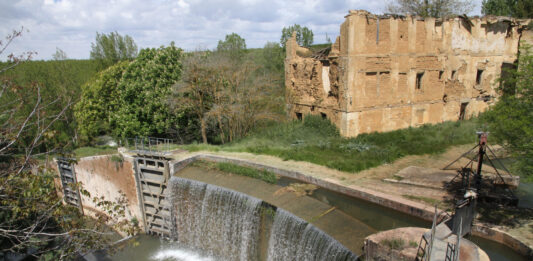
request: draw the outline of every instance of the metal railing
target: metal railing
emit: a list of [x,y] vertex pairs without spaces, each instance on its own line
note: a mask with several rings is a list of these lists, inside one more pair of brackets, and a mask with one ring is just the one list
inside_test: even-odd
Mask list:
[[128,150],[140,153],[155,154],[163,154],[168,153],[173,150],[177,149],[177,144],[173,139],[150,137],[136,137],[134,138],[128,138],[120,140],[120,146],[127,148]]
[[417,254],[415,258],[416,261],[424,261],[429,260],[429,256],[426,255],[426,254],[428,243],[425,237],[423,236],[422,236],[420,241],[418,251],[417,249]]

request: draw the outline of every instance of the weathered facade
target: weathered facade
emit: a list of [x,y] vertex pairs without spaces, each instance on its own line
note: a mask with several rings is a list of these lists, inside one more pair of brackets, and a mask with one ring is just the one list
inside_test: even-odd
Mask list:
[[340,29],[340,35],[331,47],[313,55],[308,49],[298,46],[294,37],[286,43],[285,75],[289,113],[295,118],[301,118],[308,114],[316,114],[329,119],[339,127],[341,135],[353,137],[363,133],[389,131],[429,123],[467,119],[487,109],[499,96],[497,79],[501,76],[502,68],[515,66],[520,40],[531,40],[524,29],[528,21],[499,17],[468,18],[460,17],[446,19],[424,18],[410,16],[374,15],[364,11],[350,11]]

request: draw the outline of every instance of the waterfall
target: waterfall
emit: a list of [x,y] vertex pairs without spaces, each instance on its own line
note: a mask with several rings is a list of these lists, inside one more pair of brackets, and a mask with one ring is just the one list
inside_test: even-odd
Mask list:
[[284,210],[278,208],[274,219],[274,223],[271,229],[268,250],[268,256],[267,260],[271,261],[284,260],[333,260],[337,261],[346,260],[358,260],[355,255],[334,239],[312,225]]
[[258,240],[260,225],[259,207],[261,200],[234,191],[192,180],[174,177],[171,180],[171,204],[173,208],[174,222],[174,236],[178,243],[192,249],[203,252],[218,259],[233,260],[258,260]]
[[271,211],[264,211],[267,204],[258,199],[239,192],[208,184],[178,177],[172,177],[169,183],[171,204],[173,237],[181,247],[199,252],[204,256],[209,256],[217,260],[357,260],[356,256],[334,239],[305,221],[279,208],[274,212],[275,207],[268,207]]

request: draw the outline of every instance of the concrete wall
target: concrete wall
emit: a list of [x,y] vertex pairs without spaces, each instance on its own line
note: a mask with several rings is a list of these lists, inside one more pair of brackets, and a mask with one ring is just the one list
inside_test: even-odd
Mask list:
[[105,212],[93,202],[92,198],[97,197],[104,197],[105,200],[116,201],[123,195],[127,201],[126,208],[125,218],[130,220],[135,216],[142,227],[142,215],[137,193],[133,163],[133,159],[127,156],[123,158],[123,162],[116,162],[111,160],[111,155],[97,156],[81,158],[74,167],[77,181],[82,183],[84,189],[88,191],[91,197],[81,195],[81,199],[83,211],[86,215],[94,216]]
[[[298,46],[294,37],[287,42],[287,57],[285,63],[287,98],[291,115],[320,114],[324,115],[340,128],[341,135],[356,136],[361,133],[388,131],[429,123],[437,123],[469,118],[487,109],[499,96],[497,83],[503,63],[512,63],[516,60],[523,27],[529,21],[497,17],[472,18],[458,17],[444,20],[431,18],[388,16],[377,16],[364,11],[350,11],[340,29],[340,34],[327,57],[312,57],[307,49]],[[323,79],[325,68],[329,71],[329,79]]]

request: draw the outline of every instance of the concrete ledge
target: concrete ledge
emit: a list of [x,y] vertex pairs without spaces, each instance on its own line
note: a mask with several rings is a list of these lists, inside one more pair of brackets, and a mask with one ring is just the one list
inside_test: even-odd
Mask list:
[[533,247],[522,242],[508,233],[497,228],[491,227],[483,223],[473,224],[472,230],[472,234],[479,237],[500,243],[507,246],[523,256],[533,260]]
[[[246,160],[207,154],[196,155],[194,159],[200,159],[218,162],[227,162],[243,166],[269,171],[282,176],[298,180],[325,188],[337,192],[353,197],[361,199],[405,213],[414,216],[421,218],[427,221],[432,221],[434,214],[434,208],[420,203],[401,198],[396,199],[390,198],[390,195],[376,191],[358,187],[358,188],[349,187],[336,183],[332,180],[330,181],[316,178],[297,171],[291,171],[267,165],[257,163]],[[191,159],[190,158],[183,160],[183,161]],[[444,211],[439,210],[439,213]]]
[[[429,233],[430,229],[415,227],[404,227],[400,228],[379,232],[365,238],[364,247],[365,258],[368,260],[377,260],[381,261],[396,260],[415,260],[417,254],[418,246],[424,233]],[[488,261],[490,260],[487,254],[475,244],[464,238],[462,238],[460,246],[460,260],[467,261]],[[446,248],[449,243],[456,244],[456,236],[438,239],[438,235],[433,248],[432,260],[443,260],[446,253]],[[387,245],[386,240],[398,244],[403,243],[403,246],[395,246],[399,249],[392,249],[390,245]],[[411,245],[412,242],[417,244]]]
[[[224,156],[205,154],[199,154],[180,160],[170,162],[171,175],[197,160],[206,160],[216,162],[226,162],[248,167],[269,171],[279,175],[312,184],[340,193],[377,204],[400,212],[426,220],[431,222],[434,215],[434,208],[421,203],[416,202],[401,198],[393,199],[387,194],[360,187],[347,187],[337,183],[333,180],[318,179],[300,172],[287,170],[246,160]],[[475,224],[472,231],[473,235],[494,241],[498,243],[504,244],[523,256],[533,259],[533,248],[525,244],[511,235],[503,231],[481,224]],[[446,215],[443,210],[438,210],[440,214],[439,218]]]

